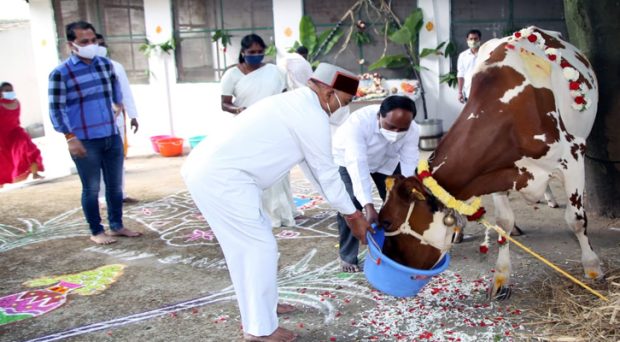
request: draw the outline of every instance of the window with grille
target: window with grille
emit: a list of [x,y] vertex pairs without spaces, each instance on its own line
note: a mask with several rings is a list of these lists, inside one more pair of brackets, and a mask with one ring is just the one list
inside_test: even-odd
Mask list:
[[58,35],[58,47],[60,55],[64,58],[68,57],[69,51],[66,45],[66,37],[65,26],[73,21],[83,20],[91,23],[97,31],[105,37],[110,57],[123,65],[131,83],[148,83],[148,61],[145,55],[139,51],[139,46],[145,42],[145,31],[144,4],[143,0],[53,0],[54,9]]
[[[225,69],[238,63],[241,39],[247,34],[254,33],[260,36],[268,46],[274,41],[272,0],[175,0],[173,4],[175,38],[177,45],[175,52],[179,82],[192,82],[219,81]],[[220,40],[214,42],[212,38],[218,32],[223,32],[231,36],[231,45],[223,46]]]

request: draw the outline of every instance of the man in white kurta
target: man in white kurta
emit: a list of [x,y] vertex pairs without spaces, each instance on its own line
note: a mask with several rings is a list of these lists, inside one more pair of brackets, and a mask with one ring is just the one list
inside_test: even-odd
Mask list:
[[[358,210],[364,208],[367,220],[371,223],[377,223],[378,215],[374,207],[372,193],[372,181],[375,185],[382,200],[385,200],[386,190],[385,181],[387,177],[396,174],[401,174],[406,177],[412,176],[417,165],[419,156],[418,146],[419,138],[419,127],[414,121],[416,110],[414,102],[406,96],[390,96],[383,101],[381,105],[370,105],[356,111],[343,123],[334,136],[333,145],[334,162],[339,166],[339,173],[353,202]],[[359,272],[357,255],[359,247],[358,240],[352,236],[343,217],[338,214],[339,236],[339,254],[343,271],[348,272]]]
[[249,107],[228,126],[218,129],[219,134],[200,144],[191,152],[182,169],[183,176],[192,197],[214,232],[223,251],[238,300],[244,333],[246,340],[260,336],[292,341],[295,337],[289,330],[278,328],[277,309],[277,246],[268,217],[261,207],[262,192],[285,176],[293,166],[300,164],[306,175],[318,188],[335,209],[344,214],[355,235],[365,242],[365,231],[371,228],[361,213],[355,209],[338,174],[338,170],[332,159],[329,123],[329,114],[350,101],[357,87],[357,78],[346,70],[327,64],[321,64],[315,72],[309,86],[267,98]]
[[[119,82],[122,95],[123,95],[123,107],[130,120],[130,125],[133,130],[134,134],[137,132],[139,125],[137,120],[138,114],[128,78],[124,67],[117,61],[109,59],[113,66]],[[120,135],[125,147],[125,154],[128,145],[127,141],[125,115],[122,113],[116,117],[116,122]],[[107,46],[103,36],[97,33],[97,37],[99,46],[98,56],[108,58]],[[128,203],[135,203],[139,201],[128,196],[125,189],[125,166],[123,166],[122,179],[122,186],[123,202]],[[103,203],[105,203],[105,184],[102,174],[101,182],[102,186],[99,193],[99,198],[104,200]]]
[[475,29],[469,31],[466,38],[468,49],[460,53],[457,60],[457,81],[458,99],[460,103],[465,103],[468,99],[471,86],[472,78],[475,67],[478,52],[481,42],[481,32]]

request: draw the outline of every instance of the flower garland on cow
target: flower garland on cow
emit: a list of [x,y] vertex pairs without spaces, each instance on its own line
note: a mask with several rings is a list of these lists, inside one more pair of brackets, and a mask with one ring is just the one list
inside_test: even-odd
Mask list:
[[[573,100],[571,105],[573,109],[582,112],[589,108],[591,104],[591,100],[586,94],[590,90],[584,81],[579,82],[581,75],[571,63],[561,56],[561,52],[554,48],[548,47],[545,40],[541,34],[535,31],[531,27],[522,29],[514,33],[509,40],[517,41],[520,40],[526,40],[535,45],[542,50],[550,61],[554,63],[559,64],[562,69],[563,75],[568,82],[569,93]],[[509,43],[506,47],[510,49],[515,49],[514,45]]]
[[[434,196],[447,207],[454,210],[460,214],[466,216],[469,221],[479,221],[487,211],[482,207],[480,197],[474,197],[470,204],[464,201],[458,200],[437,183],[430,171],[428,160],[420,160],[418,166],[418,172],[417,177],[431,193]],[[488,227],[485,231],[485,237],[483,242],[479,248],[480,252],[486,254],[489,249],[489,230]],[[502,245],[507,242],[503,236],[498,236],[498,243]]]

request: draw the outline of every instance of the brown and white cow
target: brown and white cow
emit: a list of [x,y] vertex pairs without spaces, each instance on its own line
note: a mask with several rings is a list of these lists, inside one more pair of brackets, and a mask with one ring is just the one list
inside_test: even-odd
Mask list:
[[[535,201],[543,196],[552,173],[556,172],[563,183],[568,202],[564,218],[576,235],[582,251],[582,262],[587,278],[599,278],[603,275],[597,255],[592,250],[586,234],[587,220],[583,202],[585,141],[594,122],[598,99],[597,81],[591,66],[584,55],[554,32],[528,27],[509,37],[489,41],[480,48],[469,99],[455,123],[439,144],[429,161],[433,179],[457,199],[468,200],[475,196],[493,194],[496,222],[510,233],[514,225],[514,214],[509,206],[507,191],[514,190],[520,192],[527,200]],[[416,177],[405,178],[396,178],[379,218],[387,232],[393,231],[396,235],[386,238],[384,253],[401,262],[414,267],[431,267],[440,256],[440,249],[449,248],[454,227],[450,218],[454,213],[436,200]],[[500,246],[491,295],[499,300],[511,294],[508,285],[511,269],[508,243]],[[409,234],[398,234],[409,211],[408,227],[429,239],[423,242]]]

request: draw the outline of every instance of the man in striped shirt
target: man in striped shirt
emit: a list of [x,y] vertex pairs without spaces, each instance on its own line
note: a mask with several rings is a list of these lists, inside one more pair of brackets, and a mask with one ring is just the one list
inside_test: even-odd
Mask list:
[[[123,162],[123,146],[115,120],[122,107],[122,97],[119,83],[111,63],[107,58],[96,56],[98,47],[95,29],[90,23],[79,21],[68,24],[66,28],[66,36],[71,56],[52,71],[49,77],[49,93],[50,117],[55,130],[65,135],[70,153],[75,164],[82,183],[82,208],[92,234],[91,240],[98,244],[109,244],[117,241],[112,236],[136,237],[142,234],[124,228],[122,218],[122,196],[121,181]],[[106,198],[110,233],[106,234],[101,223],[98,200],[98,193],[100,185],[100,175],[102,171],[106,185]]]

